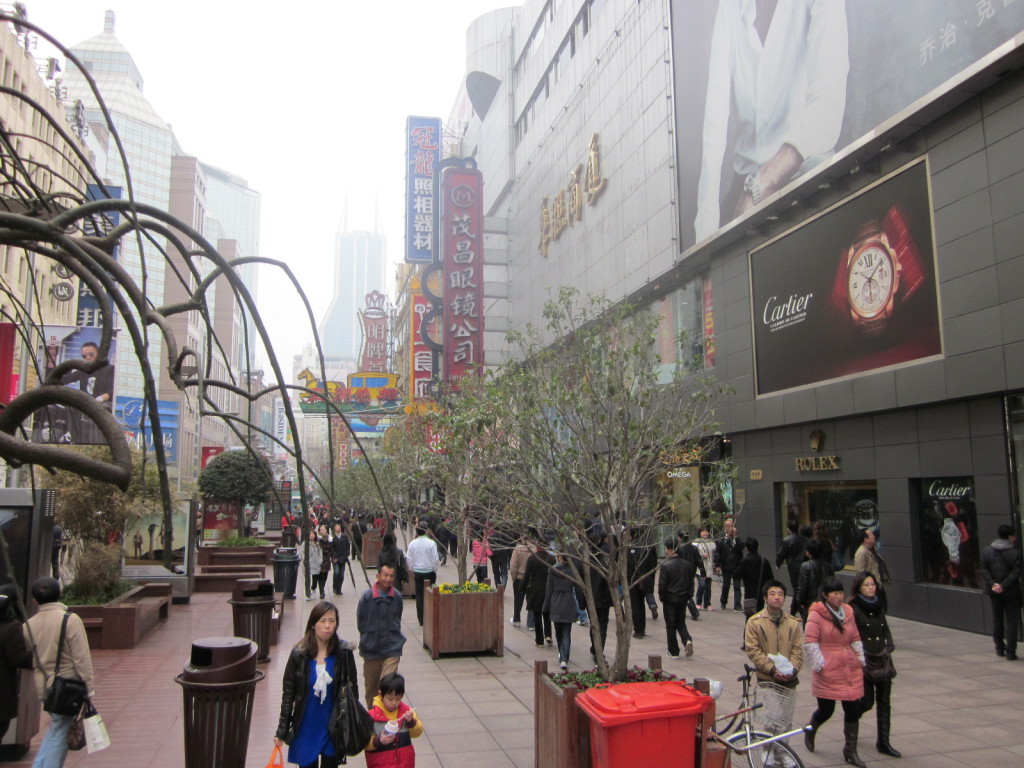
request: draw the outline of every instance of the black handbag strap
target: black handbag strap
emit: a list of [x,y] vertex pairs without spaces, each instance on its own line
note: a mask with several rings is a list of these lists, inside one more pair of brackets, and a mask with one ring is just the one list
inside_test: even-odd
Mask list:
[[60,666],[62,658],[63,648],[66,633],[66,629],[69,619],[69,614],[66,610],[63,616],[58,645],[58,650],[54,670],[54,678],[59,677]]

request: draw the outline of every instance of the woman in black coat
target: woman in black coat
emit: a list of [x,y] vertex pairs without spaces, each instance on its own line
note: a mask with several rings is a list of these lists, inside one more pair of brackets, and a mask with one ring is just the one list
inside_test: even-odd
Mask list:
[[5,692],[0,698],[0,741],[6,733],[11,720],[17,716],[20,669],[32,669],[32,655],[24,640],[22,625],[15,607],[15,592],[12,584],[7,584],[0,588],[0,691]]
[[330,725],[337,720],[336,708],[347,684],[351,683],[354,700],[358,701],[358,682],[353,646],[337,636],[338,614],[336,607],[328,601],[320,601],[310,612],[303,637],[290,653],[283,677],[281,709],[274,741],[276,745],[289,744],[287,760],[306,768],[335,768],[346,759],[336,746],[341,734],[331,732]]
[[851,589],[852,596],[850,602],[865,654],[866,665],[864,669],[864,695],[861,701],[862,712],[868,712],[877,701],[877,736],[876,747],[879,753],[898,758],[902,756],[889,742],[891,722],[891,700],[892,680],[896,674],[890,658],[895,646],[885,614],[883,598],[879,594],[880,586],[871,573],[861,572],[855,576]]
[[523,579],[523,586],[527,610],[534,614],[534,620],[535,640],[537,647],[544,647],[545,643],[552,644],[550,614],[544,612],[544,606],[548,573],[553,562],[552,556],[543,547],[538,547],[537,551],[528,558]]

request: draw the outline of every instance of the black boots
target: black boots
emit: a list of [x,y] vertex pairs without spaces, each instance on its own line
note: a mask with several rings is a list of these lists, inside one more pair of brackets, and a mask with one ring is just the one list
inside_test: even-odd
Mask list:
[[901,758],[901,753],[891,746],[889,741],[890,729],[890,712],[887,706],[884,709],[880,700],[877,712],[877,730],[878,732],[876,744],[877,751],[882,754],[896,758]]
[[858,768],[866,768],[865,764],[862,762],[857,753],[857,744],[859,728],[859,723],[844,723],[844,729],[845,745],[843,749],[843,755],[845,762]]
[[804,732],[804,743],[809,752],[814,752],[815,746],[815,736],[823,721],[818,720],[813,713],[811,719],[811,720]]

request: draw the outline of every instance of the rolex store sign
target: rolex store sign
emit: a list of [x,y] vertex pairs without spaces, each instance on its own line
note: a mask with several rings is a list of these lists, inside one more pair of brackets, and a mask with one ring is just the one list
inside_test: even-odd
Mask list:
[[762,396],[891,367],[912,364],[941,354],[941,349],[932,227],[926,162],[916,161],[749,253],[757,393]]

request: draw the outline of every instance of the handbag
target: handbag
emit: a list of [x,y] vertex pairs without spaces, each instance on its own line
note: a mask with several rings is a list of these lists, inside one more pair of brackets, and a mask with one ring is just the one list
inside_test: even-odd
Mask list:
[[87,685],[83,681],[73,678],[66,678],[55,674],[60,668],[66,631],[69,615],[65,612],[62,622],[58,646],[58,651],[54,669],[55,673],[52,683],[46,692],[43,707],[46,712],[59,715],[75,715],[79,713],[88,695]]
[[354,756],[362,752],[374,734],[374,722],[356,694],[350,682],[345,682],[339,691],[329,724],[329,731],[336,750],[339,754]]
[[875,683],[884,683],[890,681],[898,675],[893,663],[890,651],[887,649],[879,654],[865,654],[865,660],[866,664],[864,670],[865,679],[870,682]]
[[281,748],[275,745],[270,758],[265,768],[284,768],[284,761]]
[[74,751],[82,750],[86,745],[86,738],[83,720],[83,713],[81,710],[73,721],[68,733],[67,741],[68,749]]
[[111,742],[105,725],[102,719],[91,700],[87,700],[83,709],[84,715],[83,720],[84,731],[88,753],[100,751],[110,746]]

